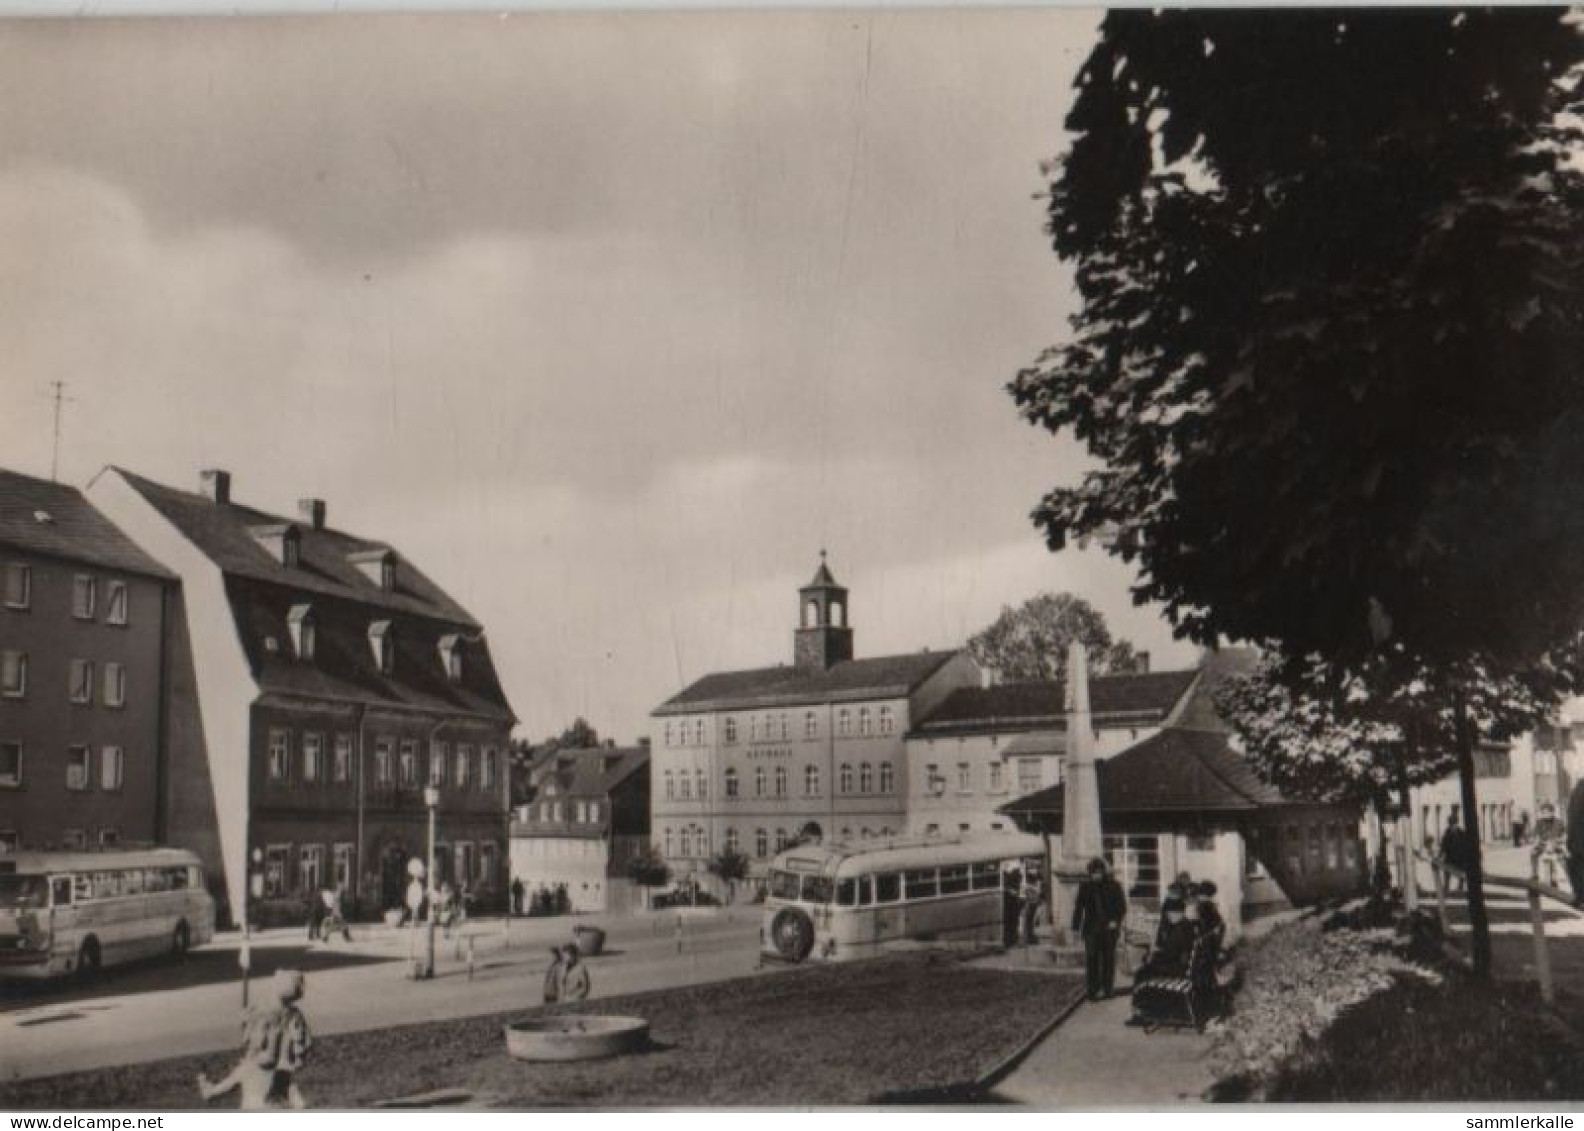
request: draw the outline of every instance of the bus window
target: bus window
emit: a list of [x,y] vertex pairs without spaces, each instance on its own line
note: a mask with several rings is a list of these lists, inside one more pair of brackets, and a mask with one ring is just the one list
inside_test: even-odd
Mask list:
[[858,878],[858,905],[868,906],[874,902],[873,883],[873,877],[866,875]]
[[98,872],[92,874],[92,880],[93,894],[95,898],[110,898],[119,896],[121,892],[120,874],[116,872]]
[[857,881],[852,878],[839,880],[836,885],[836,893],[835,902],[841,906],[854,906],[857,901]]
[[937,874],[935,869],[923,869],[925,870],[908,871],[905,875],[905,887],[907,898],[912,899],[934,896],[938,893]]
[[128,895],[142,894],[144,890],[144,871],[140,869],[130,869],[122,872],[122,893]]
[[901,876],[896,873],[888,873],[874,876],[875,892],[875,902],[880,903],[894,903],[900,899],[901,883]]
[[91,875],[81,873],[72,877],[75,902],[84,902],[92,899],[94,894]]
[[168,891],[171,887],[170,877],[171,869],[155,867],[146,870],[144,881],[144,890],[151,893]]
[[969,870],[967,865],[946,866],[940,869],[939,889],[941,895],[962,893],[970,889]]
[[172,870],[172,890],[182,890],[187,888],[200,886],[198,868],[177,867]]
[[972,885],[975,890],[986,890],[1001,887],[1001,876],[999,864],[993,861],[976,863],[973,867],[973,874]]
[[52,881],[52,904],[57,907],[68,906],[72,903],[73,886],[71,877],[54,877]]
[[770,887],[770,895],[775,898],[794,901],[798,899],[799,889],[799,878],[797,874],[781,871],[775,871],[771,873]]
[[817,903],[830,903],[832,894],[832,882],[829,877],[819,876],[804,876],[802,896],[803,901]]
[[42,908],[46,906],[49,893],[49,886],[45,877],[36,875],[24,875],[8,874],[0,876],[0,906],[9,909],[23,909]]

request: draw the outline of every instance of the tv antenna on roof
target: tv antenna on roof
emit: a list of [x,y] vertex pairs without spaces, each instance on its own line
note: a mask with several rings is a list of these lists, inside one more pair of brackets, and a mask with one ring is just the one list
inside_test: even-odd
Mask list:
[[58,460],[61,434],[62,406],[66,403],[75,403],[76,398],[64,396],[65,381],[56,380],[51,383],[52,392],[48,395],[54,403],[53,440],[52,448],[51,481],[58,481]]

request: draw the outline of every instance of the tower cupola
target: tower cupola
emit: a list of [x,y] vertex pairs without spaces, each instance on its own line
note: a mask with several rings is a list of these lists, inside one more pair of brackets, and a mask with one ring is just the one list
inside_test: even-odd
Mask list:
[[825,551],[821,550],[819,567],[811,582],[799,590],[799,622],[795,634],[794,661],[798,669],[827,670],[835,664],[853,659],[853,635],[849,621],[848,590],[836,582],[827,565]]

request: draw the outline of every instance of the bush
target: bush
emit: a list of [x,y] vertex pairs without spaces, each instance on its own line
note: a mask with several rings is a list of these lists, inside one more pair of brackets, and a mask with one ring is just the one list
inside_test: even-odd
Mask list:
[[1439,981],[1441,975],[1406,960],[1396,949],[1398,936],[1392,929],[1346,930],[1312,918],[1278,927],[1271,934],[1244,947],[1240,964],[1242,986],[1231,1014],[1214,1028],[1211,1056],[1218,1080],[1216,1098],[1265,1098],[1274,1079],[1291,1059],[1314,1044],[1343,1011],[1393,987],[1401,974]]

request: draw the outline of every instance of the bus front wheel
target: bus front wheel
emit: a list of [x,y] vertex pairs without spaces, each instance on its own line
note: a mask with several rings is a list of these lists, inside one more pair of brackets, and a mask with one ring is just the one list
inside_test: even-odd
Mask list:
[[815,938],[814,926],[808,915],[800,909],[788,907],[777,913],[771,924],[771,938],[778,952],[785,958],[795,962],[802,962],[813,949]]
[[76,971],[79,978],[84,981],[90,981],[99,973],[101,966],[101,954],[99,945],[96,939],[90,937],[83,942],[79,951]]

